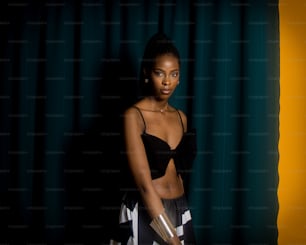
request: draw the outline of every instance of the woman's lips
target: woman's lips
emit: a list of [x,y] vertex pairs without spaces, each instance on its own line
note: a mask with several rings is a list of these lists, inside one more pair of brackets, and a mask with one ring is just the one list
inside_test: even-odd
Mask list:
[[167,95],[171,93],[171,90],[169,89],[161,89],[161,93]]

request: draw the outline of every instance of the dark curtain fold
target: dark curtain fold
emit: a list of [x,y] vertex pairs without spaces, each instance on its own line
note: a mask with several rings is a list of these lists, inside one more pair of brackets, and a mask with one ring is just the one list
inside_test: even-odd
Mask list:
[[107,242],[117,219],[120,202],[120,163],[121,113],[141,96],[138,81],[140,61],[147,39],[161,29],[174,40],[181,54],[182,62],[180,84],[170,102],[185,111],[189,119],[189,124],[197,128],[198,152],[190,180],[186,183],[198,244],[277,244],[278,182],[279,50],[278,0],[219,1],[85,1],[34,1],[1,3],[0,36],[0,145],[0,205],[1,243],[16,244],[103,244]]

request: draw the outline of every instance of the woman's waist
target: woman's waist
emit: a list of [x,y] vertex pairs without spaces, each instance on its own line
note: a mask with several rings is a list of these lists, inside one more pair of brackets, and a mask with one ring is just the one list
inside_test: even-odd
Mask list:
[[179,175],[177,178],[173,180],[174,179],[169,180],[168,178],[163,177],[156,179],[155,178],[152,182],[155,189],[160,198],[165,199],[174,199],[179,197],[183,195],[184,193],[184,189],[182,180]]

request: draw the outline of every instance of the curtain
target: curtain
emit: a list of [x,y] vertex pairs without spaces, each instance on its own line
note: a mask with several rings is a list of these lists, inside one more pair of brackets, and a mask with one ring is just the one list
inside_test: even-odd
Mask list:
[[120,184],[119,142],[121,137],[121,117],[123,110],[137,100],[140,94],[138,82],[140,61],[146,43],[151,36],[160,29],[173,39],[179,50],[182,60],[180,84],[170,102],[185,111],[191,125],[197,129],[198,152],[190,178],[186,184],[198,244],[277,244],[278,182],[279,50],[278,0],[219,1],[117,1],[34,1],[1,3],[0,27],[1,31],[0,50],[0,145],[0,183],[1,243],[18,244],[40,243],[55,244],[73,243],[92,244],[107,244],[112,225],[116,223],[120,202],[119,188]]

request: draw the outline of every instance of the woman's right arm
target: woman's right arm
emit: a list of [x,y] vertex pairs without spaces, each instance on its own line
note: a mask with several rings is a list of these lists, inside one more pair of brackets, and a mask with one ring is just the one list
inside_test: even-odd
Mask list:
[[141,137],[142,132],[144,127],[142,119],[141,119],[138,111],[134,108],[130,108],[125,112],[124,117],[124,133],[126,152],[127,157],[129,165],[132,175],[146,207],[151,218],[155,217],[163,211],[163,206],[160,198],[154,188],[152,182],[151,174],[144,146]]
[[[144,125],[140,115],[138,111],[134,108],[130,108],[124,112],[124,134],[126,150],[126,153],[130,170],[143,201],[148,213],[152,220],[153,220],[161,214],[164,213],[164,208],[162,202],[153,185],[149,165],[146,154],[143,142],[142,143],[141,135],[144,129]],[[169,242],[169,244],[181,244],[176,234]]]

